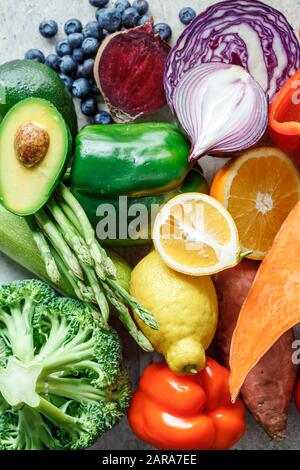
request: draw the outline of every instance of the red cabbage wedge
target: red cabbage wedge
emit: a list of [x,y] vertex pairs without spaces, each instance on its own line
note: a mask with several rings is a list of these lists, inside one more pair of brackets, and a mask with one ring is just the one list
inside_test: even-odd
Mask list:
[[268,113],[268,103],[264,91],[245,69],[239,66],[219,63],[209,63],[196,66],[186,73],[177,86],[173,98],[173,104],[175,113],[182,127],[188,135],[192,144],[192,148],[189,159],[192,163],[199,158],[207,154],[221,154],[244,150],[256,144],[263,135],[267,127]]
[[239,65],[248,70],[271,99],[282,86],[300,67],[300,51],[299,42],[293,30],[284,15],[270,6],[256,0],[230,0],[214,4],[200,15],[186,28],[169,55],[165,71],[165,88],[169,105],[173,110],[173,97],[176,86],[187,72],[200,63],[217,62]]

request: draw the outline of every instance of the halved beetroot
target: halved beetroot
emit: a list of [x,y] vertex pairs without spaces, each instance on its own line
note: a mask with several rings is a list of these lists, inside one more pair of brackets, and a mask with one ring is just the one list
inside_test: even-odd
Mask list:
[[99,50],[95,61],[94,74],[97,84],[115,121],[120,123],[133,121],[139,116],[156,112],[166,104],[166,100],[163,82],[163,76],[166,59],[171,47],[158,36],[153,34],[152,18],[147,24],[129,30],[115,33],[106,38]]

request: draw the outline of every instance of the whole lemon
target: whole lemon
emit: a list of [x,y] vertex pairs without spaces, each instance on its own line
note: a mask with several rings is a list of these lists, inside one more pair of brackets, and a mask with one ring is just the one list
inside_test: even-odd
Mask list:
[[136,316],[136,321],[143,332],[151,342],[157,351],[164,355],[170,369],[177,373],[182,373],[192,369],[203,370],[206,360],[205,351],[209,346],[215,334],[218,317],[218,304],[216,292],[211,277],[192,277],[174,271],[167,266],[155,250],[148,255],[133,270],[131,280],[131,293],[139,302],[153,314],[159,325],[159,330],[153,330],[147,326]]

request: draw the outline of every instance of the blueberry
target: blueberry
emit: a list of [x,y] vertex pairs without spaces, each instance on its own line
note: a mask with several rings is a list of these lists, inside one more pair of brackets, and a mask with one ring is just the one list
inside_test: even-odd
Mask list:
[[67,35],[69,35],[73,33],[81,33],[82,29],[82,23],[77,19],[71,19],[67,21],[64,26],[64,30]]
[[76,78],[84,78],[83,73],[83,65],[81,64],[79,64],[77,69]]
[[98,9],[96,13],[96,17],[100,27],[104,29],[110,33],[116,32],[121,26],[122,22],[122,14],[118,9],[114,8],[101,8],[103,9]]
[[132,6],[138,11],[139,15],[143,15],[146,14],[149,8],[149,5],[147,0],[134,0],[134,1]]
[[52,54],[48,55],[45,61],[45,64],[49,67],[57,72],[58,70],[59,72],[60,65],[60,61],[61,59],[55,54]]
[[162,40],[168,41],[171,37],[172,33],[170,26],[165,23],[159,23],[154,26],[153,31],[155,34],[159,34]]
[[131,7],[125,10],[122,16],[122,20],[123,24],[126,28],[132,28],[136,26],[139,18],[139,14],[135,8]]
[[62,79],[64,83],[66,88],[71,91],[72,86],[74,81],[71,77],[64,74],[59,74],[60,78]]
[[60,69],[63,74],[71,76],[76,74],[77,70],[77,63],[73,60],[72,56],[66,55],[67,56],[63,56],[60,63]]
[[91,37],[98,38],[96,39],[101,39],[103,35],[103,33],[97,21],[92,21],[88,23],[84,26],[83,33],[84,38]]
[[57,21],[51,20],[47,21],[44,21],[40,23],[39,27],[39,31],[42,36],[46,38],[50,38],[56,35],[58,31],[58,26],[56,22]]
[[81,33],[73,33],[68,36],[68,41],[71,46],[75,48],[81,47],[82,43],[84,39],[83,34]]
[[114,3],[114,7],[120,11],[123,15],[124,10],[131,7],[131,5],[129,1],[127,0],[118,0]]
[[25,59],[34,61],[42,63],[46,62],[45,61],[45,57],[42,51],[41,51],[37,49],[31,49],[27,51],[24,57]]
[[92,6],[100,8],[106,6],[109,2],[109,0],[89,0],[89,2]]
[[87,78],[91,78],[93,77],[94,61],[93,59],[89,58],[90,59],[86,59],[83,64],[82,73],[83,77]]
[[77,48],[73,50],[73,54],[72,57],[73,59],[76,63],[81,64],[84,62],[85,58],[85,54],[82,48]]
[[62,57],[66,55],[72,55],[73,49],[71,45],[69,43],[67,39],[59,41],[56,45],[56,52],[58,56]]
[[147,23],[148,21],[149,23],[150,17],[147,15],[142,15],[144,16],[140,17],[137,23],[138,26],[141,26]]
[[94,124],[105,125],[112,124],[113,121],[111,116],[108,112],[104,111],[100,111],[102,112],[97,113],[94,118]]
[[100,93],[100,91],[96,82],[94,79],[91,79],[90,82],[91,89],[91,93],[96,96],[98,96]]
[[85,39],[84,40],[82,44],[82,48],[87,57],[91,57],[95,56],[99,48],[100,44],[99,40],[97,38],[89,37]]
[[87,97],[90,94],[91,90],[90,84],[87,78],[78,78],[73,82],[72,87],[72,93],[74,97],[83,99]]
[[187,25],[196,17],[196,13],[194,9],[189,7],[185,7],[187,8],[182,8],[179,13],[179,17],[181,22],[185,25]]
[[82,113],[88,116],[94,116],[97,112],[97,102],[96,98],[92,97],[89,98],[81,103],[81,109]]

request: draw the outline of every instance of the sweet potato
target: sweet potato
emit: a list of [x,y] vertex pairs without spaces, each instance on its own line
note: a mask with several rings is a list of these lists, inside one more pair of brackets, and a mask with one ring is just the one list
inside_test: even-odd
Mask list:
[[[275,439],[285,438],[289,405],[291,401],[296,377],[296,366],[291,362],[292,352],[291,345],[294,338],[292,329],[284,334],[262,358],[249,374],[241,390],[243,400],[254,417],[271,437]],[[230,348],[232,336],[237,322],[240,310],[256,275],[259,263],[245,259],[235,268],[222,272],[214,277],[219,299],[219,322],[215,342],[219,353],[225,365],[229,367]]]
[[230,386],[232,401],[236,399],[245,380],[250,371],[282,335],[300,322],[300,239],[299,235],[300,221],[300,201],[287,218],[276,237],[270,250],[260,266],[250,290],[240,312],[236,328],[233,335],[230,354]]

